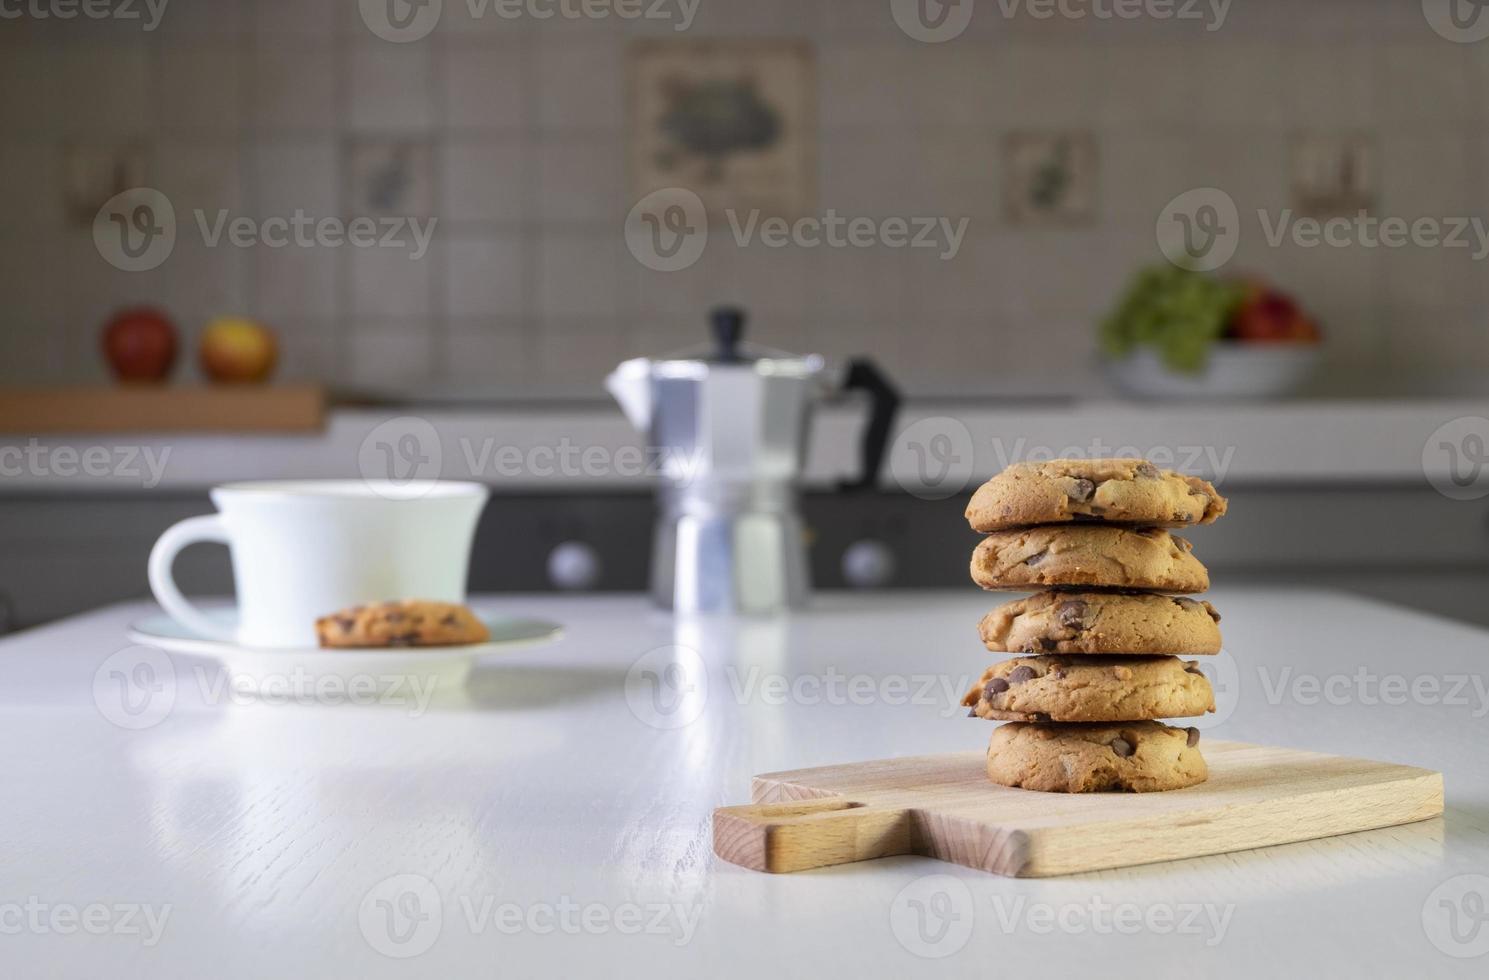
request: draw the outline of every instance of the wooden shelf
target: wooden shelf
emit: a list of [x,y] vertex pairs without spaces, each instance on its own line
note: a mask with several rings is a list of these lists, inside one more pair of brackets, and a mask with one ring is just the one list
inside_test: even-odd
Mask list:
[[136,432],[305,432],[322,430],[326,412],[326,389],[316,384],[268,386],[252,385],[191,386],[143,385],[0,389],[0,432],[33,435],[65,433]]

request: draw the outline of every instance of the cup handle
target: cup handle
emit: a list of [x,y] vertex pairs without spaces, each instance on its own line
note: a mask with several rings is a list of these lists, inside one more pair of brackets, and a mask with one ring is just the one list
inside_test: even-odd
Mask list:
[[168,528],[153,546],[148,563],[148,575],[150,586],[156,600],[173,619],[200,635],[229,642],[236,641],[235,631],[208,618],[181,593],[173,578],[172,567],[177,554],[187,546],[200,542],[231,543],[220,515],[213,514],[185,519]]

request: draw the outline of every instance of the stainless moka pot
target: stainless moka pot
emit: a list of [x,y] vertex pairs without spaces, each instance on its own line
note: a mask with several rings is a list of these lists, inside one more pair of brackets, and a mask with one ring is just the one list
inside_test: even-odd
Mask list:
[[742,343],[744,313],[725,307],[712,313],[713,345],[701,351],[662,359],[638,358],[621,363],[606,379],[606,386],[659,460],[661,480],[651,573],[652,596],[659,605],[682,613],[740,612],[769,613],[803,606],[811,589],[803,526],[798,509],[797,484],[805,455],[811,410],[819,400],[845,389],[863,389],[871,395],[872,408],[862,447],[863,473],[839,487],[846,491],[874,486],[898,403],[898,394],[877,369],[865,360],[849,361],[844,377],[836,380],[822,357],[767,351]]

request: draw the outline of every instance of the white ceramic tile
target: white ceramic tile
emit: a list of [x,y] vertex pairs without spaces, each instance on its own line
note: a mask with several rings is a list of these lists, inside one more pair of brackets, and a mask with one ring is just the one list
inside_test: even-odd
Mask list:
[[817,57],[819,88],[819,126],[823,131],[904,126],[913,121],[915,105],[911,71],[911,53],[906,45],[897,43],[881,44],[844,43],[820,48]]
[[1112,45],[1080,53],[1090,63],[1097,79],[1094,104],[1099,125],[1105,130],[1121,130],[1135,125],[1186,126],[1192,124],[1198,111],[1199,97],[1194,80],[1203,77],[1204,58],[1191,47],[1177,42],[1163,45],[1143,44]]
[[261,130],[319,130],[333,128],[338,121],[335,100],[335,71],[338,55],[329,45],[293,41],[261,44],[256,51],[253,75],[254,122]]
[[136,27],[147,36],[153,36],[170,45],[178,40],[193,43],[202,39],[225,40],[235,39],[250,29],[252,22],[252,8],[257,0],[211,0],[207,3],[166,0],[165,4],[155,0],[153,4],[159,12],[158,21],[151,29],[150,3],[138,0],[131,4],[112,3],[117,10],[138,10],[140,18],[124,22],[132,28]]
[[227,133],[236,131],[240,121],[243,84],[243,56],[238,45],[219,42],[204,43],[197,42],[189,44],[162,44],[157,50],[155,70],[154,111],[157,127],[168,132],[202,132]]
[[0,238],[0,252],[5,258],[0,263],[0,295],[4,295],[7,314],[18,326],[23,323],[40,324],[61,320],[65,313],[64,292],[67,281],[66,257],[68,253],[65,238],[53,225],[43,225],[28,229],[25,223],[17,222],[9,226]]
[[1307,128],[1354,129],[1366,126],[1374,120],[1377,98],[1373,48],[1361,43],[1335,43],[1304,43],[1283,49],[1287,65],[1287,110],[1296,126]]
[[279,356],[274,375],[276,381],[310,381],[335,382],[342,381],[347,367],[340,363],[336,354],[336,335],[338,327],[336,320],[306,316],[286,315],[268,318],[268,325],[275,332],[279,350]]
[[[444,5],[436,30],[438,34],[462,39],[481,36],[502,38],[512,40],[523,40],[532,34],[537,23],[528,11],[532,9],[544,10],[548,9],[529,4],[515,4],[501,0],[460,0]],[[563,8],[555,4],[550,7],[554,12],[554,19],[561,20],[565,26],[571,26],[573,21],[562,19]],[[571,11],[577,5],[568,5]]]
[[880,316],[904,312],[909,306],[910,269],[920,259],[905,249],[839,247],[835,248],[821,247],[811,250],[812,294],[809,312]]
[[[60,148],[50,140],[21,140],[11,137],[0,156],[0,210],[6,217],[9,232],[25,235],[36,229],[54,230],[63,223],[65,216],[62,181],[63,154]],[[4,253],[7,259],[15,252],[11,249]]]
[[1201,72],[1196,94],[1198,118],[1215,120],[1229,129],[1259,127],[1277,128],[1285,125],[1290,119],[1292,80],[1289,75],[1286,49],[1275,43],[1242,43],[1208,45],[1194,59]]
[[508,41],[472,41],[451,39],[445,45],[442,66],[444,85],[442,105],[445,125],[458,129],[488,129],[519,130],[528,121],[532,87],[528,80],[528,69],[532,48]]
[[1384,124],[1416,129],[1424,126],[1461,124],[1469,118],[1472,90],[1464,45],[1447,43],[1424,31],[1426,36],[1421,43],[1398,43],[1385,45],[1378,53],[1378,89],[1380,104],[1380,119]]
[[1207,130],[1191,136],[1190,165],[1190,181],[1173,188],[1174,196],[1193,187],[1215,187],[1230,195],[1245,219],[1243,228],[1255,228],[1254,215],[1257,208],[1266,209],[1272,216],[1295,204],[1291,199],[1291,138],[1280,131],[1265,130],[1242,133],[1225,130]]
[[420,259],[411,259],[412,252],[406,249],[375,248],[342,248],[349,267],[352,312],[357,315],[393,317],[426,315],[430,310],[430,296],[433,256],[427,255]]
[[607,318],[565,318],[561,319],[545,319],[539,326],[535,336],[537,357],[544,384],[557,392],[594,395],[602,391],[604,377],[621,361],[636,353],[629,329],[620,320]]
[[910,93],[916,125],[923,128],[950,127],[962,128],[990,126],[1001,117],[988,103],[1009,98],[1009,92],[999,90],[999,84],[1012,74],[1002,65],[1007,49],[997,45],[969,42],[955,45],[926,45],[911,51],[905,57],[908,75],[904,82]]
[[324,247],[308,247],[292,244],[282,247],[259,247],[255,253],[257,310],[261,316],[278,319],[304,317],[332,318],[340,311],[338,277],[341,259],[336,248]]
[[819,149],[817,199],[817,214],[832,208],[845,217],[882,217],[892,215],[905,216],[915,207],[914,141],[890,133],[855,136],[851,130],[825,134]]
[[1380,138],[1381,215],[1397,215],[1409,220],[1426,215],[1439,216],[1481,214],[1481,200],[1470,190],[1468,165],[1469,141],[1457,133],[1399,134],[1389,132]]
[[621,140],[609,137],[572,137],[550,136],[543,139],[537,150],[538,215],[542,221],[558,223],[591,222],[615,228],[622,227],[629,204],[622,199],[625,168]]
[[1117,132],[1104,134],[1098,145],[1099,192],[1098,208],[1103,224],[1123,226],[1144,225],[1151,232],[1161,211],[1175,196],[1196,186],[1208,186],[1206,180],[1225,180],[1222,176],[1209,174],[1192,159],[1192,142],[1185,137],[1129,134]]
[[556,232],[543,234],[539,243],[537,310],[543,317],[613,317],[619,315],[622,307],[619,285],[619,267],[624,249],[619,234],[604,235]]
[[242,151],[236,139],[228,138],[202,138],[160,138],[155,141],[149,178],[150,184],[170,199],[180,221],[187,221],[191,212],[199,208],[211,215],[224,208],[234,215],[244,213]]
[[67,44],[60,47],[52,62],[52,76],[56,89],[55,109],[60,131],[92,137],[102,133],[140,133],[147,129],[155,115],[149,49],[141,45],[85,44]]
[[158,271],[162,273],[162,281],[156,288],[155,299],[175,315],[200,322],[211,316],[248,312],[248,278],[252,254],[261,246],[238,247],[224,236],[211,245],[193,228],[189,233],[178,233],[176,244],[170,256]]
[[576,36],[572,38],[549,37],[537,46],[538,69],[537,78],[538,123],[544,131],[619,130],[623,124],[624,104],[623,100],[624,84],[620,42],[612,39],[594,39]]
[[908,214],[970,218],[975,223],[995,221],[1002,215],[1001,188],[1001,140],[995,131],[984,129],[944,129],[910,142],[910,177],[899,196]]
[[992,124],[1044,129],[1090,125],[1097,121],[1100,101],[1111,98],[1113,85],[1142,84],[1135,79],[1112,78],[1099,76],[1103,50],[1077,45],[1017,41],[994,49],[979,94]]
[[750,309],[765,314],[781,314],[800,316],[807,307],[811,289],[809,285],[811,265],[808,256],[799,247],[767,248],[757,244],[751,247],[735,248],[731,264],[731,284],[740,296],[740,302]]
[[128,272],[117,269],[102,258],[87,231],[68,232],[63,248],[65,259],[61,267],[64,280],[63,306],[70,336],[80,331],[90,337],[87,357],[92,358],[93,334],[108,315],[118,308],[129,305],[158,305],[164,292],[170,287],[176,268],[169,259],[161,266],[145,272]]
[[730,288],[734,273],[734,263],[740,250],[726,232],[710,236],[701,257],[688,268],[669,272],[655,271],[644,266],[628,253],[621,256],[618,276],[626,286],[627,309],[634,313],[637,321],[678,318],[701,324],[708,308],[718,302],[724,290]]
[[403,386],[423,383],[430,377],[433,365],[432,328],[428,321],[420,319],[377,318],[359,321],[348,340],[349,376],[354,383],[381,386]]
[[454,238],[444,241],[441,256],[444,269],[444,311],[451,316],[520,315],[526,311],[525,281],[528,262],[523,238],[515,234],[500,234],[473,238]]
[[443,376],[454,382],[476,385],[519,382],[531,384],[537,374],[528,324],[519,320],[494,320],[484,318],[477,320],[451,319],[447,321],[447,332],[442,370]]
[[1001,310],[1016,297],[1018,253],[1021,239],[1018,235],[970,227],[954,259],[944,262],[934,255],[917,256],[910,285],[911,309],[918,315],[928,315],[936,318],[981,316]]
[[251,24],[255,33],[264,38],[300,37],[329,37],[335,32],[339,16],[346,13],[346,8],[358,6],[337,0],[249,0],[252,9]]
[[423,43],[395,44],[373,39],[350,44],[350,71],[348,85],[351,127],[365,131],[418,131],[428,128],[433,122],[431,82],[431,46]]
[[266,140],[258,144],[254,157],[255,195],[258,213],[263,216],[292,217],[297,209],[315,218],[340,215],[339,200],[338,160],[335,144],[329,138],[308,137]]
[[439,212],[442,223],[493,222],[517,222],[527,214],[529,144],[519,139],[497,139],[454,137],[445,142],[441,150],[442,176],[440,183],[441,204]]
[[0,50],[0,126],[5,133],[41,135],[57,131],[59,107],[62,94],[56,78],[58,53],[53,49],[39,44],[28,45],[7,43]]

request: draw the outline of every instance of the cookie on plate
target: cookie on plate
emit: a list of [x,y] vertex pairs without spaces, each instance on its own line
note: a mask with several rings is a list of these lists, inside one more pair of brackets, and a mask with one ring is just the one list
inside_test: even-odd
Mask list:
[[352,607],[317,619],[316,630],[320,646],[348,648],[368,647],[446,646],[478,643],[490,639],[487,627],[465,605],[431,600],[405,599]]
[[1063,724],[1007,723],[992,732],[986,760],[987,776],[997,784],[1047,792],[1085,793],[1118,790],[1141,792],[1173,790],[1201,783],[1208,777],[1207,767],[1198,748],[1200,730],[1171,727],[1155,721],[1121,723]]
[[980,635],[988,651],[1015,653],[1112,654],[1216,654],[1221,649],[1220,616],[1210,603],[1185,597],[1138,593],[1076,592],[1042,592],[1000,605],[984,616],[979,625]]
[[1207,678],[1200,672],[1196,661],[1184,661],[1172,656],[1134,657],[1072,655],[1015,657],[989,667],[961,701],[975,716],[990,720],[1032,722],[1118,722],[1196,716],[1215,711],[1214,693]]
[[984,589],[1017,591],[1053,587],[1106,587],[1118,589],[1140,589],[1169,593],[1203,592],[1209,587],[1208,572],[1192,554],[1190,542],[1161,528],[1132,528],[1108,525],[1047,525],[1038,527],[992,532],[976,548],[971,563],[971,578]]
[[1036,524],[1093,521],[1175,527],[1213,522],[1226,512],[1227,502],[1208,481],[1169,470],[1161,470],[1146,460],[1135,458],[1110,459],[1063,459],[1013,464],[978,488],[964,512],[973,529],[983,532]]

